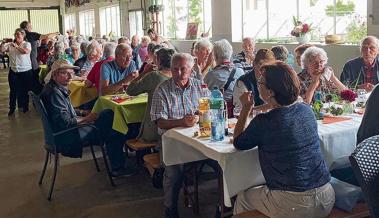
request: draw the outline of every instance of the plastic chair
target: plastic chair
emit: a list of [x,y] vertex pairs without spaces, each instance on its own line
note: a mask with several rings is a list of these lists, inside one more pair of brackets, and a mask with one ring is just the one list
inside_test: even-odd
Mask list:
[[[63,137],[68,134],[72,131],[76,131],[80,127],[85,126],[89,126],[95,129],[97,128],[93,125],[88,124],[84,125],[80,125],[76,127],[54,133],[51,127],[46,110],[42,101],[39,96],[35,95],[31,92],[30,94],[32,98],[33,103],[36,109],[40,115],[42,122],[44,131],[45,145],[46,155],[44,164],[42,172],[39,179],[39,185],[41,185],[45,174],[48,161],[51,154],[55,155],[54,156],[54,170],[49,192],[47,200],[48,199],[50,202],[55,183],[58,168],[59,156],[60,152],[59,145],[57,145],[56,140],[59,137]],[[105,151],[103,141],[97,145],[100,146],[105,165],[107,172],[109,178],[112,186],[115,186],[109,167],[108,162]],[[94,151],[92,144],[85,144],[84,142],[83,146],[89,146],[95,163],[96,168],[98,172],[100,171]]]
[[357,145],[357,147],[354,151],[349,158],[355,176],[362,189],[365,200],[369,208],[370,212],[370,217],[377,218],[379,217],[379,135],[376,135],[364,140],[364,141]]

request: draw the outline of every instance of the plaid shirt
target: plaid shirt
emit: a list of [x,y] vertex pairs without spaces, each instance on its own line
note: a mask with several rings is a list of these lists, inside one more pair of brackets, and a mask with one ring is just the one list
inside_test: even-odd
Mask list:
[[253,70],[253,65],[247,62],[245,55],[245,54],[242,50],[241,52],[233,55],[233,62],[235,65],[236,66],[242,68],[245,72],[246,73]]
[[366,66],[365,64],[364,69],[364,83],[369,83],[374,85],[378,83],[378,79],[376,73],[375,67],[376,63],[376,61],[370,66]]
[[[153,95],[150,115],[152,121],[156,121],[159,119],[179,119],[183,118],[187,114],[193,114],[197,111],[198,107],[198,99],[202,96],[201,89],[201,81],[193,78],[189,78],[189,85],[183,89],[177,85],[172,78],[162,83],[155,91]],[[158,127],[158,132],[161,136],[166,130],[160,129]]]

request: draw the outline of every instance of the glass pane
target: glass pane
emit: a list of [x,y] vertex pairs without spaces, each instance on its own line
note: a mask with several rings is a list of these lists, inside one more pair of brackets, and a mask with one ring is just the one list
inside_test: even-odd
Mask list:
[[209,37],[213,36],[212,35],[212,7],[211,5],[212,1],[210,0],[203,0],[204,4],[203,10],[204,16],[203,14],[204,20],[203,19],[204,26],[204,32],[209,34]]
[[175,16],[177,24],[176,38],[179,39],[184,39],[186,35],[187,26],[188,20],[188,4],[187,0],[176,0],[175,3]]
[[142,15],[142,11],[137,11],[136,14],[136,21],[137,31],[137,35],[141,36],[145,35],[144,34],[142,27],[143,24],[142,23],[143,18]]
[[[19,28],[20,23],[23,21],[28,20],[28,17],[27,10],[0,10],[0,39],[7,38],[12,38],[14,37],[14,33],[16,28]],[[13,19],[8,19],[11,18]]]
[[132,36],[136,34],[136,23],[137,25],[136,18],[136,12],[134,11],[130,12],[129,13],[129,28],[130,36]]
[[256,39],[267,39],[267,17],[266,0],[243,0],[243,6],[244,10],[243,17],[243,37],[253,37]]
[[293,23],[292,18],[297,15],[297,0],[286,0],[284,5],[282,0],[269,0],[269,39],[288,39],[293,37],[289,34],[293,28]]
[[242,4],[244,0],[236,0],[232,5],[231,3],[232,17],[232,41],[241,41],[242,39],[243,26],[242,25],[243,21],[242,12]]

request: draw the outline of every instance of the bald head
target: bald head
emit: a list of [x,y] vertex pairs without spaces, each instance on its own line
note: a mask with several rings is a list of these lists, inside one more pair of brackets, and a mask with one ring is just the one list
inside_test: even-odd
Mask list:
[[255,48],[255,43],[253,39],[254,38],[249,37],[245,37],[244,39],[243,37],[242,44],[242,48],[244,52],[248,54],[252,54],[254,52]]

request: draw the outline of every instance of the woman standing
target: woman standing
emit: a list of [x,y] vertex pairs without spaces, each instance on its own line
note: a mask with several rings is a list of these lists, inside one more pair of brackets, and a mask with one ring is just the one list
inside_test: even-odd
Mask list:
[[272,106],[269,112],[260,114],[253,118],[249,125],[245,128],[245,124],[248,116],[254,108],[254,98],[250,92],[245,92],[240,98],[242,109],[234,133],[234,148],[241,150],[247,150],[258,146],[259,159],[266,185],[251,188],[239,193],[235,205],[235,213],[256,209],[272,218],[279,218],[283,217],[300,218],[304,217],[313,218],[319,218],[326,217],[332,209],[335,201],[334,191],[330,183],[330,175],[322,154],[317,129],[316,119],[309,105],[297,101],[300,90],[300,83],[294,70],[288,64],[278,61],[260,68],[262,75],[258,80],[258,87],[261,98]]
[[9,98],[9,108],[8,117],[15,113],[14,112],[16,108],[16,100],[18,105],[25,114],[28,110],[28,106],[29,102],[28,92],[30,87],[30,82],[32,78],[32,68],[30,56],[31,48],[31,43],[24,41],[26,33],[22,28],[17,28],[14,34],[15,38],[14,42],[10,43],[5,50],[8,52],[10,61],[10,67],[8,76],[8,80],[10,89]]

